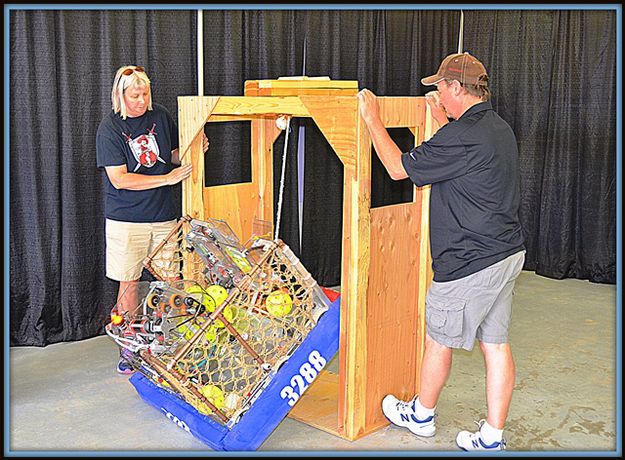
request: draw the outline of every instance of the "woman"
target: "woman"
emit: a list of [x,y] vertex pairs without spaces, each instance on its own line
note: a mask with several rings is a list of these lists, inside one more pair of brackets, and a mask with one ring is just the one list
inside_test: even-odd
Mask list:
[[[111,91],[112,109],[102,120],[97,131],[96,142],[97,166],[106,171],[106,198],[105,202],[106,234],[106,276],[119,282],[117,312],[131,317],[136,305],[136,283],[140,279],[143,267],[142,262],[175,226],[177,218],[172,198],[172,186],[189,177],[191,170],[191,164],[177,167],[180,163],[178,148],[178,130],[175,122],[165,107],[152,102],[150,81],[143,67],[131,65],[121,67],[117,70]],[[134,372],[129,360],[122,352],[117,368],[118,372],[128,374]],[[203,145],[205,152],[208,147],[208,140],[204,134]]]

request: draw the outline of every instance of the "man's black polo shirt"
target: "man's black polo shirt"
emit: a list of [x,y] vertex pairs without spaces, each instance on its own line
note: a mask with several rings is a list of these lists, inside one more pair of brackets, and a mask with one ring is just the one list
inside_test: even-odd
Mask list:
[[479,271],[523,249],[524,242],[518,216],[520,196],[517,140],[510,126],[493,110],[490,102],[482,102],[471,107],[458,119],[440,128],[433,137],[407,153],[402,154],[402,163],[411,180],[418,186],[432,184],[430,206],[430,240],[433,262],[434,280],[440,282],[458,279]]

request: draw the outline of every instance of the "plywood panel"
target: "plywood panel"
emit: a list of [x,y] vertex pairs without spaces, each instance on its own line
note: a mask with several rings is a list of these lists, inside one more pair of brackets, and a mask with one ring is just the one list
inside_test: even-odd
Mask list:
[[419,202],[401,204],[371,209],[371,231],[369,284],[367,294],[367,323],[372,333],[368,334],[366,345],[368,352],[367,367],[367,398],[368,404],[367,425],[382,426],[388,423],[381,410],[380,403],[386,394],[391,393],[403,399],[412,398],[416,390],[416,379],[418,324],[417,302],[419,291],[419,255],[421,212],[421,206]]
[[203,190],[203,200],[206,217],[225,220],[243,243],[251,236],[253,220],[256,215],[259,199],[257,183],[245,183],[243,184],[235,184],[206,187]]
[[282,132],[276,125],[275,119],[259,119],[252,123],[252,159],[253,169],[258,178],[259,201],[255,218],[270,223],[273,227],[273,222],[274,218],[273,213],[274,200],[273,195],[273,144]]
[[403,127],[412,127],[418,124],[419,113],[422,108],[420,101],[413,97],[383,97],[377,97],[380,113],[380,117],[386,128]]
[[326,371],[322,371],[313,383],[307,390],[289,413],[289,417],[300,421],[334,435],[339,435],[338,428],[338,389],[339,381],[338,374]]

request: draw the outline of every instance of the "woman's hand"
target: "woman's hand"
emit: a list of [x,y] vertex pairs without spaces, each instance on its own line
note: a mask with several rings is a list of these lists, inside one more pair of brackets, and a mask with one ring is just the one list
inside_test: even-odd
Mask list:
[[173,169],[173,170],[166,175],[166,185],[174,185],[189,177],[192,171],[192,165],[189,163]]
[[208,149],[210,143],[204,131],[202,134],[202,151],[205,153]]

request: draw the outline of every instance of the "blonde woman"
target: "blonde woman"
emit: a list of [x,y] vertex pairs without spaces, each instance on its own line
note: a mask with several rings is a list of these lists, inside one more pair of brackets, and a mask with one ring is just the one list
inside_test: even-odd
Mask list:
[[[106,234],[106,277],[119,282],[117,310],[119,314],[131,314],[137,303],[132,301],[132,294],[141,276],[144,259],[163,239],[176,224],[177,217],[172,197],[172,186],[189,177],[192,165],[177,166],[180,162],[178,151],[178,131],[176,123],[166,108],[152,101],[150,81],[144,67],[129,65],[119,68],[115,75],[111,93],[112,109],[102,120],[97,130],[96,143],[97,166],[104,169],[106,179],[105,222]],[[117,368],[118,373],[129,374],[134,371],[129,356],[122,352]],[[208,140],[204,135],[204,151],[208,146]]]

